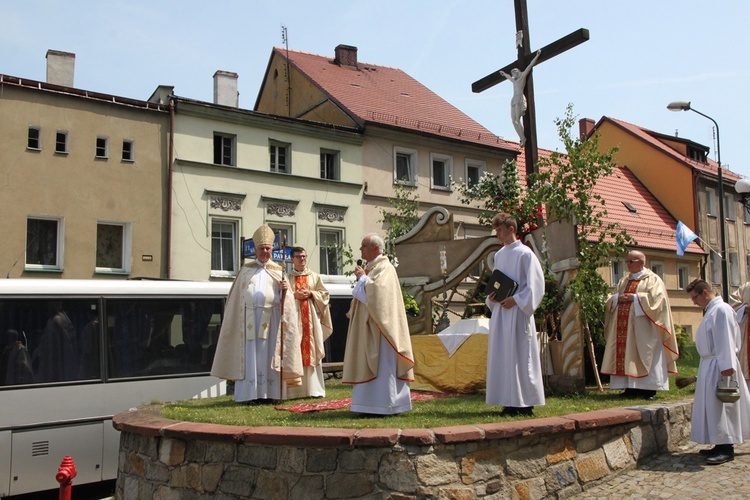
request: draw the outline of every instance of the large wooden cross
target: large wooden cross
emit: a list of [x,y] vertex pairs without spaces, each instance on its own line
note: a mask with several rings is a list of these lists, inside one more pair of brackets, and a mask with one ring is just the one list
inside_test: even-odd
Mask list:
[[[522,42],[518,48],[518,56],[517,60],[473,83],[472,92],[479,93],[507,79],[500,72],[509,74],[513,68],[524,70],[536,54],[531,52],[528,24],[527,4],[526,0],[514,0],[516,29],[522,33]],[[533,82],[533,70],[527,77],[524,93],[527,103],[527,110],[523,117],[523,121],[525,140],[525,152],[527,181],[530,174],[537,171],[538,153],[536,130],[535,108]],[[552,58],[588,40],[590,32],[586,29],[582,28],[542,48],[537,64]]]

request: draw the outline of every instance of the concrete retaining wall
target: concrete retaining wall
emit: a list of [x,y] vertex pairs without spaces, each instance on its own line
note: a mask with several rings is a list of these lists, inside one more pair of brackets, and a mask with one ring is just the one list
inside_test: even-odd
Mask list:
[[114,425],[121,433],[116,499],[274,498],[278,499],[429,498],[469,499],[474,498],[566,498],[634,466],[644,458],[676,448],[688,440],[692,400],[639,408],[602,410],[565,416],[488,424],[425,429],[325,429],[291,427],[244,427],[181,422],[160,418],[157,407],[147,407],[115,415]]

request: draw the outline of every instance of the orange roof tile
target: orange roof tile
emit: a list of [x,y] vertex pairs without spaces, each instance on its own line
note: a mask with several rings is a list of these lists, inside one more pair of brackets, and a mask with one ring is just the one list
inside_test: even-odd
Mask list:
[[286,58],[287,54],[290,64],[306,76],[362,126],[372,123],[413,130],[428,134],[492,146],[517,152],[518,145],[500,138],[401,70],[394,68],[359,62],[356,68],[336,64],[333,58],[297,51],[289,51],[276,47],[273,52],[280,57]]
[[[676,229],[677,221],[652,194],[626,167],[615,167],[611,176],[600,178],[593,190],[605,200],[607,209],[606,222],[615,222],[637,241],[637,247],[656,250],[676,251]],[[525,153],[518,156],[517,165],[520,178],[525,178]],[[698,244],[691,242],[685,253],[706,254]],[[549,158],[552,151],[539,149],[539,158]],[[629,203],[637,212],[632,213],[625,203]]]

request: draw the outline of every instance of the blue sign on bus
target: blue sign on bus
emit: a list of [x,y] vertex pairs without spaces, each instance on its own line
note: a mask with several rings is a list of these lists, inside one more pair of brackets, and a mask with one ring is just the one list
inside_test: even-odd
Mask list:
[[[285,248],[286,257],[285,259],[278,241],[278,235],[276,235],[273,246],[272,256],[272,260],[276,262],[287,261],[291,261],[291,245]],[[256,256],[255,245],[252,239],[248,239],[243,241],[242,249],[243,257],[254,259]]]

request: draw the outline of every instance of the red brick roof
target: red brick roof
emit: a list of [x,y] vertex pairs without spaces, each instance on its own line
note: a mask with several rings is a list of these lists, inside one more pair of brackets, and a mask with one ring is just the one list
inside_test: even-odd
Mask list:
[[[606,222],[615,222],[637,241],[637,247],[655,250],[676,251],[676,229],[677,221],[649,191],[638,180],[631,171],[624,167],[615,167],[611,176],[600,178],[593,190],[605,200],[607,209]],[[522,152],[517,161],[520,179],[525,179],[525,156]],[[706,254],[695,241],[688,246],[686,253]],[[549,158],[552,151],[539,149],[539,158]],[[627,201],[635,210],[634,214],[625,204]],[[564,154],[561,158],[568,158]]]
[[[718,164],[709,158],[707,164],[692,159],[677,151],[658,139],[658,135],[663,135],[624,121],[604,116],[596,126],[598,128],[603,121],[607,120],[624,129],[649,144],[675,159],[682,162],[687,166],[691,168],[714,177],[718,177]],[[740,175],[722,167],[722,174],[724,179],[736,182],[741,179]]]
[[438,136],[492,146],[518,152],[518,144],[506,141],[497,136],[401,70],[394,68],[359,62],[356,67],[338,65],[333,58],[297,51],[289,51],[276,47],[273,55],[288,59],[291,65],[305,75],[361,126],[371,123],[407,129]]

